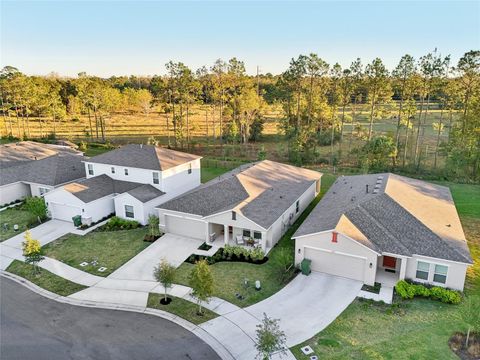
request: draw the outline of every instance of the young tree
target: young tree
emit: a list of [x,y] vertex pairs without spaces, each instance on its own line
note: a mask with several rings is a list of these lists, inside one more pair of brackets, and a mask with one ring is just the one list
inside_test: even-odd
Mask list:
[[160,263],[154,269],[154,278],[160,283],[161,283],[164,288],[164,302],[167,303],[167,291],[172,285],[174,281],[175,277],[176,268],[172,265],[165,259],[162,259]]
[[46,205],[43,197],[27,197],[25,200],[25,205],[26,209],[36,216],[39,223],[41,223],[47,216],[47,207]]
[[149,232],[151,236],[155,236],[159,234],[160,230],[159,229],[159,218],[156,216],[152,214],[148,216],[148,226]]
[[394,162],[397,152],[394,141],[392,138],[385,136],[378,136],[375,137],[364,145],[360,152],[361,156],[362,167],[367,170],[371,168],[378,169],[383,169],[388,166],[388,162],[390,161]]
[[43,260],[44,260],[44,256],[42,254],[41,243],[37,240],[32,238],[31,234],[29,230],[27,230],[24,236],[25,240],[22,244],[23,255],[27,264],[32,264],[34,269],[34,274],[38,274],[39,270],[38,267],[38,263]]
[[469,339],[471,330],[475,331],[480,332],[480,296],[476,295],[472,295],[467,297],[464,301],[465,301],[464,305],[460,309],[460,315],[462,319],[468,326],[465,347],[468,348],[469,343]]
[[195,265],[190,274],[189,279],[189,285],[192,289],[192,294],[197,300],[198,307],[198,312],[200,315],[203,314],[202,306],[202,302],[208,302],[213,293],[214,283],[213,277],[210,269],[208,264],[206,260],[199,260]]
[[279,323],[279,319],[271,319],[264,312],[262,322],[256,326],[256,348],[258,352],[256,359],[265,360],[271,359],[272,355],[275,353],[285,354],[287,349],[286,342],[286,335],[280,328]]

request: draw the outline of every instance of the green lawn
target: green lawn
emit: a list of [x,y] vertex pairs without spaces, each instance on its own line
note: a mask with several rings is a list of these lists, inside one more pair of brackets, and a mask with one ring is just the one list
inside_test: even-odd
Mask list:
[[226,168],[214,167],[202,167],[201,170],[201,182],[204,183],[217,177],[230,170]]
[[[287,252],[293,255],[294,249],[294,242],[291,237],[298,227],[318,202],[322,196],[335,180],[334,176],[326,174],[322,179],[322,190],[320,195],[314,200],[268,255],[270,259],[265,263],[260,265],[238,262],[221,262],[211,265],[211,269],[215,280],[215,287],[214,296],[224,299],[241,307],[244,307],[260,301],[272,295],[277,292],[286,285],[285,282],[281,281],[278,263],[283,252]],[[188,277],[194,265],[187,263],[183,263],[177,270],[175,282],[181,284],[188,286]],[[253,281],[260,280],[262,287],[261,291],[256,291],[253,287]],[[249,279],[251,286],[245,290],[244,283],[244,279]],[[234,294],[239,293],[244,296],[244,300],[239,300]]]
[[217,314],[207,309],[203,308],[203,315],[201,316],[197,315],[198,306],[194,303],[177,297],[169,296],[173,301],[168,305],[162,305],[159,301],[163,296],[162,294],[150,293],[148,298],[147,307],[162,310],[177,315],[190,322],[195,324],[199,324],[210,320],[218,316]]
[[[466,331],[466,326],[460,318],[459,314],[463,303],[459,305],[448,305],[426,299],[415,299],[410,301],[400,302],[400,309],[386,305],[374,305],[356,300],[329,326],[323,331],[303,343],[292,348],[294,355],[299,359],[309,359],[299,351],[302,346],[308,345],[312,347],[319,358],[340,359],[451,359],[457,358],[448,348],[448,340],[454,331]],[[478,186],[447,183],[440,183],[450,187],[459,213],[475,264],[468,269],[465,291],[465,295],[480,294],[480,192]]]
[[[0,212],[0,243],[20,233],[25,231],[27,228],[31,228],[37,226],[38,222],[35,216],[31,212],[21,209],[21,205]],[[14,232],[13,228],[14,224],[19,224],[19,230]],[[8,229],[4,231],[3,224],[8,224]]]
[[86,288],[85,286],[72,282],[54,274],[44,269],[40,269],[40,273],[38,275],[34,275],[33,270],[33,266],[17,260],[14,260],[5,271],[15,274],[28,280],[42,288],[63,296],[67,296]]
[[[101,276],[107,276],[147,247],[150,243],[142,241],[147,231],[146,227],[138,229],[106,232],[91,232],[84,236],[68,234],[55,241],[50,243],[43,247],[46,256],[59,260],[71,266],[90,273]],[[96,259],[99,262],[97,267],[90,265],[82,267],[79,264],[83,262],[90,262]],[[105,272],[98,272],[98,267],[108,267]]]

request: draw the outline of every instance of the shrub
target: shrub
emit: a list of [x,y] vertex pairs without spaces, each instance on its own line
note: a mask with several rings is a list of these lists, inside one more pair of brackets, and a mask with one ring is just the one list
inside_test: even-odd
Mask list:
[[436,300],[446,303],[455,304],[459,304],[462,299],[461,294],[457,291],[451,290],[444,288],[433,286],[435,287],[429,288],[421,284],[409,284],[406,280],[401,280],[396,284],[395,289],[398,295],[404,299],[411,299],[416,296],[419,296]]
[[136,221],[123,219],[116,216],[113,216],[102,228],[102,230],[105,231],[128,230],[137,228],[141,225]]

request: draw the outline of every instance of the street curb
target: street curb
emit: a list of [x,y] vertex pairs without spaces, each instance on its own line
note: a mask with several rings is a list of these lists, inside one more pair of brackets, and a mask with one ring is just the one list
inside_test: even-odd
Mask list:
[[222,360],[234,360],[233,355],[214,337],[200,327],[176,315],[160,310],[146,307],[136,306],[130,306],[121,304],[109,303],[103,303],[92,301],[83,301],[70,298],[59,295],[44,289],[24,278],[0,269],[0,276],[7,278],[17,283],[42,296],[55,301],[75,306],[89,307],[112,310],[116,310],[142,313],[159,317],[170,321],[178,325],[191,332],[202,340],[214,350]]

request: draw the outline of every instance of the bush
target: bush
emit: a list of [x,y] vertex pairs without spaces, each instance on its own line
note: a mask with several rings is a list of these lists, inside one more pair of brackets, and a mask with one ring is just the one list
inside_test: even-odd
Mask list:
[[461,294],[457,291],[451,290],[444,288],[436,286],[429,288],[421,284],[411,284],[404,280],[401,280],[396,284],[395,289],[397,294],[404,299],[411,299],[416,296],[419,296],[436,300],[446,303],[453,304],[459,304],[462,299]]
[[194,265],[198,260],[206,260],[210,265],[221,261],[230,261],[245,262],[257,264],[261,264],[267,261],[268,259],[261,248],[254,248],[250,249],[238,246],[226,245],[225,244],[225,248],[221,248],[212,256],[208,257],[200,255],[192,255],[185,261]]
[[126,230],[135,229],[139,227],[140,227],[140,225],[137,221],[131,220],[127,220],[114,216],[104,225],[96,230],[103,231],[109,231]]

